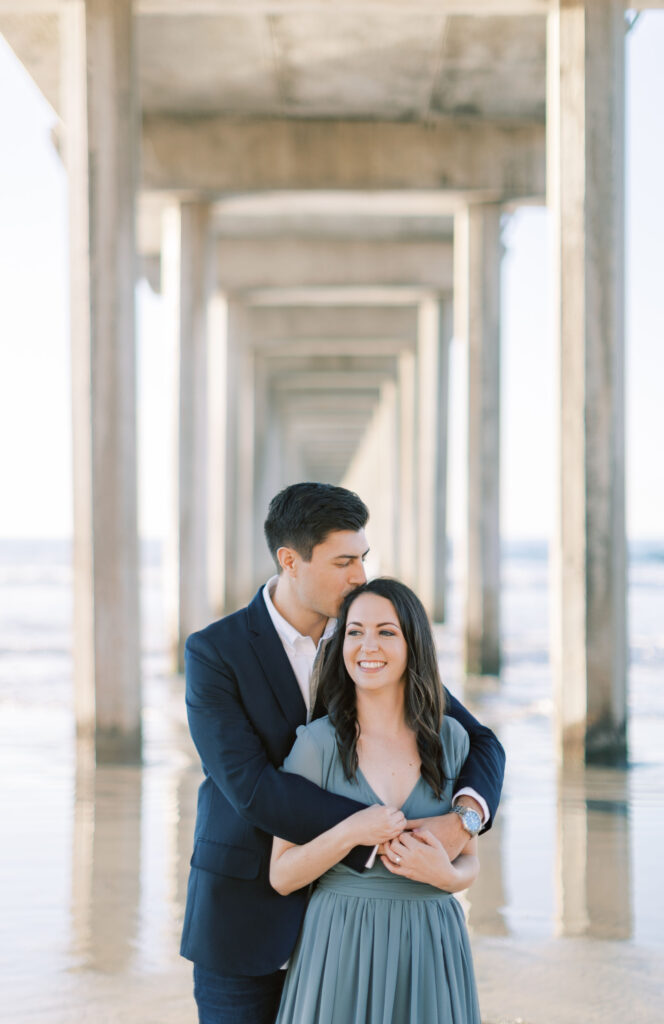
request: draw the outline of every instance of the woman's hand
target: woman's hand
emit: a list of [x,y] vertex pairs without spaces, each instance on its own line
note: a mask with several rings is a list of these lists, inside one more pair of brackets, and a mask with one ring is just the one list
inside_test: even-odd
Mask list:
[[442,843],[427,828],[413,832],[406,832],[389,844],[389,848],[381,858],[385,867],[394,874],[431,885],[449,892],[459,891],[467,887],[473,879],[469,877],[470,860],[475,861],[474,876],[479,869],[479,862],[476,857],[461,857],[466,870],[462,871],[452,863]]
[[387,843],[400,835],[406,825],[406,820],[401,810],[393,807],[387,807],[381,804],[375,804],[352,815],[346,819],[346,824],[351,831],[352,845],[374,846]]

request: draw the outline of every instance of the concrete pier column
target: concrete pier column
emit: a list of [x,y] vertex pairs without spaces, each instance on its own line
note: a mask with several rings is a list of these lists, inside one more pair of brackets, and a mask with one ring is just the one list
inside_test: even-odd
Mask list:
[[204,626],[209,618],[207,571],[208,560],[207,541],[207,351],[208,336],[207,313],[210,277],[209,212],[206,203],[187,202],[167,207],[163,217],[162,263],[162,291],[168,307],[167,322],[173,333],[171,349],[174,373],[173,402],[173,490],[171,506],[171,534],[168,545],[170,614],[169,619],[170,642],[174,666],[179,672],[184,670],[184,643],[189,633]]
[[448,433],[449,415],[449,360],[450,344],[453,334],[453,306],[451,296],[440,301],[438,317],[439,343],[437,393],[436,448],[436,470],[434,500],[435,523],[434,528],[434,549],[433,553],[435,569],[433,595],[432,617],[435,622],[442,622],[446,620],[448,559],[447,512]]
[[221,291],[215,291],[208,304],[208,328],[207,405],[208,415],[207,460],[208,596],[211,618],[218,618],[224,614],[226,595],[226,480],[227,420],[227,361],[228,305],[226,296]]
[[243,302],[234,297],[229,297],[227,303],[225,385],[226,414],[224,487],[225,491],[225,565],[224,610],[228,612],[239,608],[251,599],[254,580],[254,448],[255,432],[254,409],[254,362],[246,308]]
[[500,206],[496,204],[476,204],[461,210],[455,218],[455,335],[466,342],[468,357],[468,483],[467,506],[465,627],[465,670],[472,674],[498,674],[500,667],[500,537],[499,504],[500,464],[500,267],[501,253],[500,230]]
[[418,593],[433,621],[443,621],[445,613],[446,570],[447,424],[450,321],[450,306],[431,296],[420,304],[418,323],[417,362],[418,469],[417,486],[417,553]]
[[69,204],[72,364],[74,515],[74,665],[76,721],[79,734],[95,734],[97,760],[123,761],[141,758],[137,512],[134,299],[136,264],[134,233],[137,127],[133,81],[133,29],[131,0],[71,0],[62,8],[62,73],[65,155],[69,184]]
[[269,376],[265,361],[257,359],[255,365],[255,442],[256,456],[255,460],[254,527],[254,576],[259,579],[268,579],[276,570],[275,564],[268,550],[263,531],[263,527],[270,501],[284,485],[284,452],[285,444],[282,422],[278,412],[275,396],[269,386]]
[[593,0],[587,3],[563,4],[549,16],[548,57],[548,200],[552,211],[556,297],[559,341],[559,484],[557,524],[553,547],[554,603],[553,653],[559,750],[564,759],[623,760],[626,755],[626,577],[624,428],[624,9],[618,0]]
[[417,405],[416,394],[417,376],[416,358],[413,352],[403,352],[399,358],[398,369],[398,398],[399,444],[397,452],[399,487],[399,496],[397,512],[398,538],[399,578],[413,588],[417,589],[417,557],[416,460]]
[[369,536],[371,547],[367,565],[369,572],[376,572],[381,575],[397,575],[397,551],[396,506],[399,497],[398,464],[395,456],[398,449],[397,387],[395,380],[386,380],[380,389],[380,397],[364,435],[358,438],[357,448],[342,482],[344,486],[363,496],[370,510]]
[[417,428],[416,499],[417,528],[416,533],[417,569],[417,592],[428,613],[432,615],[435,575],[434,554],[435,532],[435,496],[437,449],[437,417],[439,338],[438,302],[433,296],[423,300],[419,306],[418,315],[416,403]]

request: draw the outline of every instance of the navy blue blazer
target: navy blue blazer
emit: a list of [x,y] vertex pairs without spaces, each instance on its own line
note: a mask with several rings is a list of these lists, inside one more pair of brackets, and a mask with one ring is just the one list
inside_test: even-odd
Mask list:
[[[306,722],[306,708],[292,668],[265,605],[261,588],[248,606],[189,636],[185,646],[186,702],[190,731],[202,762],[204,778],[199,789],[197,815],[181,947],[182,955],[202,966],[230,974],[257,975],[271,973],[284,964],[293,950],[305,908],[307,888],[281,897],[268,884],[272,834],[302,845],[365,805],[327,792],[302,777],[278,771],[294,742],[297,727]],[[486,798],[493,818],[499,801],[504,769],[504,751],[492,732],[479,724],[454,698],[449,698],[447,711],[468,729],[472,748],[458,784],[472,786]],[[370,850],[357,847],[345,860],[350,866],[362,871]]]

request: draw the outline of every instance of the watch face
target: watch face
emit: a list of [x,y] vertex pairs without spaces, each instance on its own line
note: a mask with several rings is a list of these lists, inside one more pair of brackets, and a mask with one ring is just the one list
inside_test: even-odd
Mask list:
[[478,833],[481,827],[481,820],[479,814],[475,811],[469,808],[465,808],[461,816],[464,827],[469,833]]
[[466,814],[465,819],[467,825],[471,831],[479,831],[481,824],[480,816],[473,809],[469,809]]

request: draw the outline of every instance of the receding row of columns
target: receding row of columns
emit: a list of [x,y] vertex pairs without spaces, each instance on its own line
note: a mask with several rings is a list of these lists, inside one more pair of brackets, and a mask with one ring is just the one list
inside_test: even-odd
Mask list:
[[[554,228],[560,347],[560,492],[555,543],[555,629],[553,641],[560,747],[591,756],[625,751],[626,664],[623,359],[623,182],[624,30],[622,5],[615,0],[593,0],[553,11],[549,25],[549,198]],[[98,756],[123,759],[140,754],[140,709],[134,316],[135,251],[134,246],[137,134],[134,104],[131,0],[70,0],[63,15],[66,155],[70,186],[75,512],[75,662],[77,723],[81,732],[96,731]],[[179,638],[206,618],[212,593],[215,610],[243,601],[257,581],[252,572],[257,546],[254,454],[270,430],[255,402],[258,320],[298,310],[294,296],[223,301],[207,278],[208,210],[195,202],[169,212],[164,229],[164,281],[170,304],[177,431],[171,439],[178,469],[173,508],[173,555],[179,595],[173,621]],[[455,224],[455,312],[458,334],[467,344],[469,371],[466,651],[470,670],[497,671],[499,664],[499,240],[500,197],[459,212]],[[398,358],[398,369],[376,389],[373,415],[381,408],[401,444],[392,521],[398,521],[398,571],[414,565],[413,578],[435,614],[443,605],[447,328],[438,298],[429,292],[416,302],[416,326]],[[339,294],[329,308],[328,338],[348,339]],[[283,336],[267,331],[265,346],[295,337],[289,327]],[[281,417],[280,429],[293,438],[293,425]],[[422,501],[424,490],[435,493],[438,506]],[[211,564],[221,566],[212,582],[205,578]],[[396,306],[387,313],[394,322],[402,313]],[[366,429],[382,430],[369,415]]]

